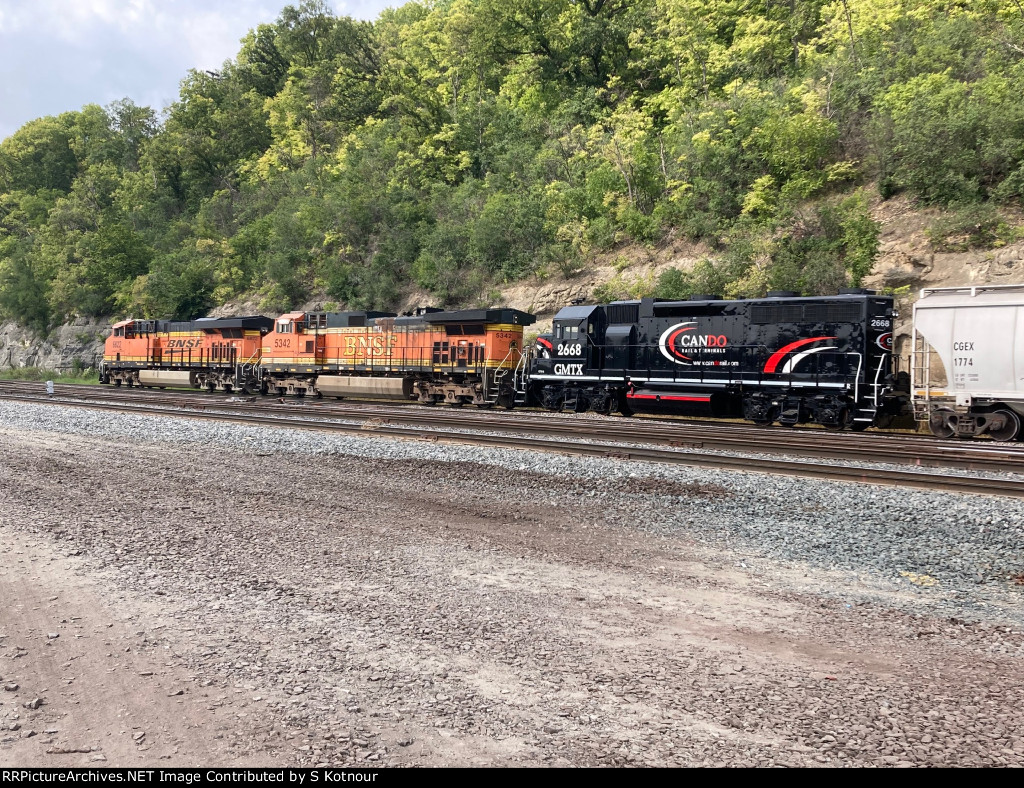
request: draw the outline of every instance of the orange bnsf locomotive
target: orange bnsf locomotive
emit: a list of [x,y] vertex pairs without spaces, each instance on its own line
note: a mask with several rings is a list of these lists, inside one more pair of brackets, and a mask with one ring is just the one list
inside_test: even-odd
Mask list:
[[99,368],[100,382],[117,386],[184,387],[226,391],[249,391],[258,389],[260,382],[259,362],[263,336],[272,328],[273,319],[255,316],[234,318],[204,318],[192,321],[128,320],[113,325],[112,335],[106,340],[103,360]]
[[130,320],[117,324],[106,344],[100,382],[155,387],[186,387],[283,395],[391,398],[437,404],[513,407],[517,391],[525,391],[526,358],[523,352],[523,328],[536,320],[533,315],[510,309],[445,311],[429,308],[404,316],[381,312],[292,312],[274,320],[264,317],[204,319],[184,323]]
[[413,399],[422,403],[512,407],[517,388],[515,377],[525,375],[526,361],[523,351],[523,328],[536,320],[534,316],[514,309],[494,309],[450,311],[428,308],[406,316],[375,312],[296,312],[281,316],[263,341],[261,366],[264,390],[277,394]]

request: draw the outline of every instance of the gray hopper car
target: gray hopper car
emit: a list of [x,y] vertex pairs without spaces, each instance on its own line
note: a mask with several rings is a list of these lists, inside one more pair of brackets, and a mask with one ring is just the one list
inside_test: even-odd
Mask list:
[[924,288],[914,310],[912,364],[912,398],[916,419],[927,422],[932,433],[941,438],[987,435],[998,441],[1024,440],[1024,285]]

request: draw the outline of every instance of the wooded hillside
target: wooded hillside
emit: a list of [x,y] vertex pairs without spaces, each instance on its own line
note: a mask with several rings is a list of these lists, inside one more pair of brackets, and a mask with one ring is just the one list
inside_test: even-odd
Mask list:
[[867,187],[953,208],[951,230],[993,245],[1013,237],[998,209],[1024,195],[1024,8],[1019,0],[452,0],[407,4],[370,23],[335,17],[317,0],[283,10],[276,23],[253,29],[221,72],[190,72],[165,116],[125,101],[31,121],[0,145],[0,315],[43,329],[73,314],[192,317],[243,294],[255,294],[266,312],[283,311],[317,293],[351,308],[394,306],[409,283],[428,289],[440,305],[485,302],[493,285],[541,270],[578,271],[599,251],[624,243],[654,243],[683,234],[716,249],[716,261],[661,276],[658,294],[681,296],[694,290],[756,296],[771,288],[823,292],[858,282],[870,269],[878,246],[878,227],[868,212]]

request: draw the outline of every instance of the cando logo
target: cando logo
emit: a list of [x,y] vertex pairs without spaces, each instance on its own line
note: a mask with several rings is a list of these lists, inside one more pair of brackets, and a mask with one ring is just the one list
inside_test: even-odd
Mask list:
[[678,364],[690,364],[694,361],[688,353],[724,353],[728,343],[728,339],[725,335],[705,334],[697,334],[696,320],[674,325],[665,331],[659,339],[659,350],[668,360]]

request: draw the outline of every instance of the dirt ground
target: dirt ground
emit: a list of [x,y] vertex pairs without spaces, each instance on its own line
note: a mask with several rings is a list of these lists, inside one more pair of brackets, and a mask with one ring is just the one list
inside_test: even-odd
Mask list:
[[694,507],[721,490],[688,487],[667,491],[641,479],[622,491],[622,509],[596,505],[551,480],[544,496],[534,495],[546,478],[470,463],[396,462],[281,454],[217,460],[196,448],[0,430],[0,766],[483,765],[1024,765],[1020,632],[994,625],[921,617],[881,604],[852,604],[798,589],[829,581],[825,574],[790,564],[747,568],[743,556],[686,536],[656,536],[622,524],[646,505]]

